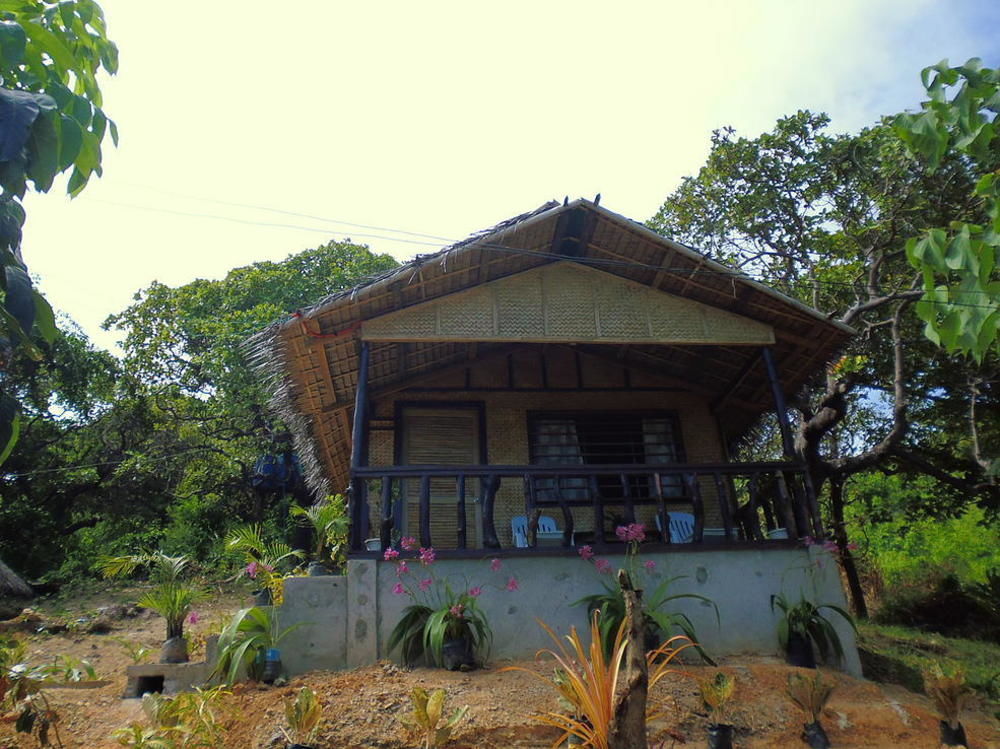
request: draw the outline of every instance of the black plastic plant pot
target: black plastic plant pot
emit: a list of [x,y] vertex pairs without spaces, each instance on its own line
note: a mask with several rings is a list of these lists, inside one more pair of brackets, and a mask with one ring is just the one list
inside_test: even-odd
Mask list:
[[831,745],[828,737],[819,721],[807,724],[804,724],[803,732],[801,738],[812,749],[829,749]]
[[332,574],[329,568],[324,563],[315,561],[314,562],[310,562],[307,568],[307,575],[311,577],[318,576],[328,576]]
[[947,721],[941,720],[939,724],[941,744],[947,746],[967,746],[967,741],[965,731],[961,723],[957,723],[953,728]]
[[789,634],[786,652],[786,659],[787,663],[793,666],[805,668],[817,668],[811,641],[805,636],[792,630]]
[[297,744],[290,744],[286,745],[286,749],[316,749],[315,746],[296,743]]
[[708,749],[733,749],[734,726],[727,724],[709,724],[707,733],[708,741]]
[[445,669],[452,671],[463,670],[470,670],[476,668],[476,665],[471,640],[463,638],[461,639],[446,640],[443,644],[442,651],[442,663]]

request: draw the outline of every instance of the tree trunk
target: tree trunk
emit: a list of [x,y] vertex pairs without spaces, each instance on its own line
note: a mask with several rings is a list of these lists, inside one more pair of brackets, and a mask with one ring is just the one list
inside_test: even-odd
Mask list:
[[851,599],[851,607],[856,617],[866,619],[868,614],[864,593],[855,561],[852,553],[848,546],[849,539],[847,533],[844,512],[844,498],[843,493],[844,477],[835,474],[829,480],[834,539],[840,551],[840,562],[847,581]]
[[648,674],[645,651],[643,610],[639,592],[635,590],[627,571],[619,570],[619,581],[624,597],[626,612],[627,642],[625,654],[625,686],[616,699],[613,719],[609,728],[608,749],[647,749],[646,726],[646,711],[648,684]]

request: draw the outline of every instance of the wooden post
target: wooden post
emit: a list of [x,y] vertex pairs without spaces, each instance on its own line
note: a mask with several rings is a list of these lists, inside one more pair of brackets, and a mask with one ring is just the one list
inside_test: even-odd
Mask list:
[[457,500],[457,524],[456,528],[458,549],[463,549],[467,548],[466,509],[466,478],[464,473],[458,475],[456,480]]
[[790,458],[795,457],[794,442],[788,422],[787,415],[787,407],[784,393],[777,375],[777,371],[772,352],[770,348],[764,347],[761,351],[767,374],[777,414],[785,457]]
[[368,528],[367,485],[365,480],[358,477],[353,473],[356,469],[367,465],[367,426],[369,347],[368,341],[362,341],[359,356],[359,365],[352,430],[351,475],[350,499],[351,503],[351,549],[357,551],[363,550]]
[[691,502],[694,518],[694,525],[692,543],[701,543],[703,539],[704,517],[704,507],[697,475],[696,473],[691,472],[684,474],[684,480],[687,487]]
[[430,475],[424,474],[421,478],[419,494],[419,523],[420,545],[425,548],[430,548],[432,545],[431,530],[430,507]]
[[618,580],[625,604],[625,620],[624,625],[627,629],[627,643],[624,658],[624,688],[615,697],[613,715],[609,728],[608,749],[645,749],[648,745],[646,734],[646,712],[648,693],[648,669],[645,650],[644,613],[639,591],[635,590],[630,577],[625,570],[618,570]]
[[382,514],[380,528],[380,534],[381,548],[384,550],[389,549],[391,545],[391,537],[394,521],[392,503],[392,491],[393,481],[391,476],[382,476]]
[[483,494],[482,498],[483,514],[482,520],[483,530],[483,548],[500,548],[500,543],[498,539],[495,524],[494,513],[495,497],[500,485],[501,477],[494,475],[488,475],[481,483]]

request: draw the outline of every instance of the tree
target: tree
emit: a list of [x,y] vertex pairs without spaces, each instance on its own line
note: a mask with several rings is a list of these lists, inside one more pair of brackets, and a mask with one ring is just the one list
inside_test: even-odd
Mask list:
[[[982,465],[959,450],[954,433],[945,438],[933,426],[952,385],[961,393],[966,383],[989,377],[983,369],[949,360],[922,339],[909,309],[923,294],[920,276],[907,264],[903,248],[906,238],[958,216],[973,222],[981,217],[980,208],[966,200],[975,180],[965,159],[943,158],[936,172],[928,174],[908,153],[889,125],[881,123],[853,135],[829,135],[827,116],[802,112],[779,120],[773,131],[752,139],[740,138],[730,129],[714,132],[709,159],[697,176],[686,178],[649,223],[654,230],[699,248],[858,329],[861,334],[843,358],[828,370],[823,382],[790,400],[799,413],[796,443],[818,489],[826,489],[832,530],[840,548],[856,611],[865,613],[864,599],[846,535],[844,484],[851,475],[879,468],[931,473],[951,491],[995,505],[998,496],[983,481]],[[996,435],[997,424],[980,425],[986,411],[982,400],[975,424]]]
[[907,258],[922,273],[924,293],[916,311],[926,324],[925,335],[948,350],[968,354],[981,361],[986,352],[998,343],[1000,324],[1000,273],[995,262],[1000,240],[1000,69],[985,68],[977,57],[962,66],[951,68],[945,60],[922,71],[922,82],[930,98],[921,104],[922,112],[899,114],[894,121],[896,132],[914,153],[924,160],[930,173],[936,172],[947,158],[961,158],[978,178],[967,200],[980,206],[982,221],[973,222],[959,213],[946,227],[940,226],[925,230],[922,235],[907,242]]
[[[112,74],[118,69],[118,48],[107,37],[103,13],[95,0],[0,0],[0,217],[0,291],[3,301],[0,311],[0,365],[5,370],[15,354],[39,359],[43,354],[31,339],[33,328],[47,344],[57,336],[52,308],[33,287],[21,254],[21,231],[26,216],[21,202],[29,183],[40,192],[48,192],[59,173],[71,171],[67,189],[73,197],[83,190],[92,174],[101,174],[101,144],[107,132],[117,143],[117,129],[104,113],[97,75],[102,68]],[[17,439],[21,425],[18,403],[4,383],[0,392],[0,464],[6,458]]]

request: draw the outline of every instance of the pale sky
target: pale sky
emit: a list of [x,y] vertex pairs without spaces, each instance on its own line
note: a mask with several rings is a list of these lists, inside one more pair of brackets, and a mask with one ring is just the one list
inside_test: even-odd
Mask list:
[[[978,55],[990,66],[1000,65],[1000,4],[993,0],[850,0],[597,2],[349,2],[318,0],[278,3],[250,0],[102,0],[111,36],[121,48],[120,73],[104,80],[105,110],[120,126],[120,148],[105,140],[104,175],[71,202],[60,183],[49,194],[29,196],[23,255],[53,306],[71,315],[100,346],[112,347],[119,336],[98,328],[107,315],[127,307],[134,293],[155,280],[172,285],[224,276],[229,269],[349,237],[404,260],[552,199],[602,196],[602,206],[639,220],[648,219],[684,176],[696,172],[706,157],[711,130],[729,124],[750,137],[770,128],[778,117],[806,108],[831,114],[834,130],[851,131],[920,102],[919,69],[946,57],[956,64]],[[419,244],[391,241],[400,230],[444,237]],[[386,227],[382,230],[352,228],[336,221]]]

